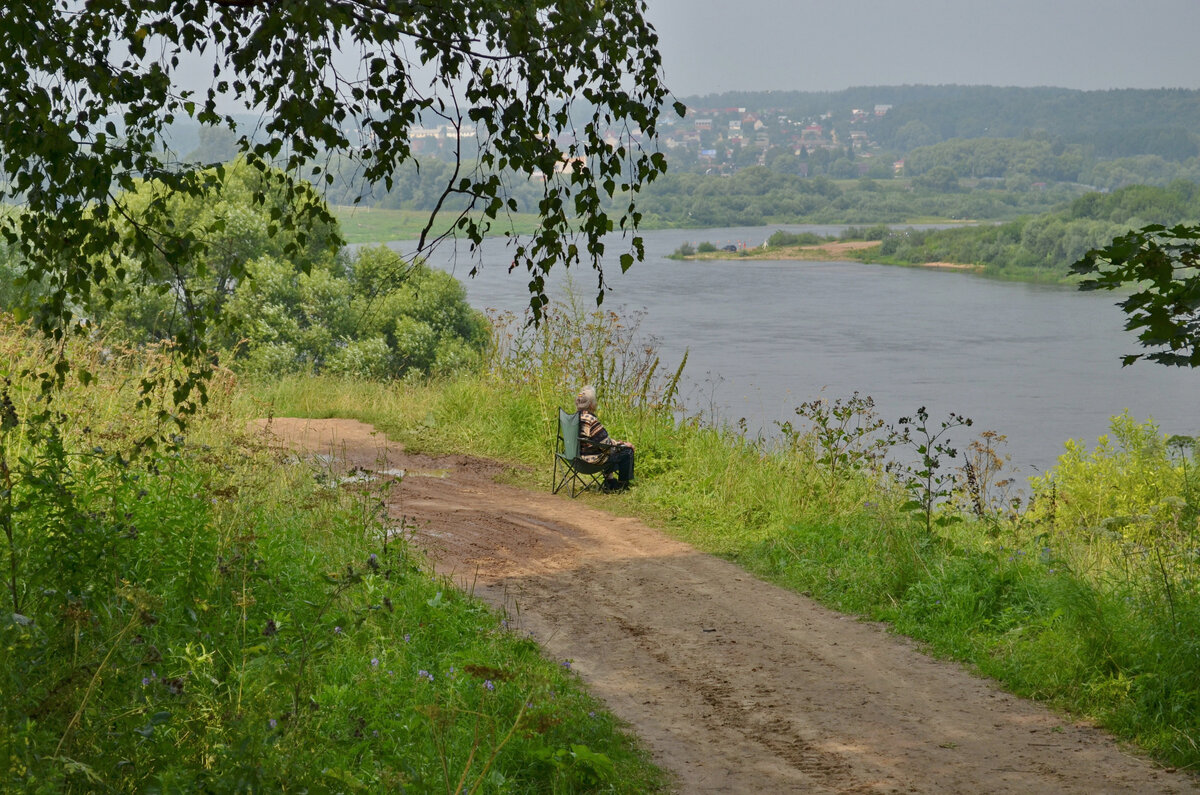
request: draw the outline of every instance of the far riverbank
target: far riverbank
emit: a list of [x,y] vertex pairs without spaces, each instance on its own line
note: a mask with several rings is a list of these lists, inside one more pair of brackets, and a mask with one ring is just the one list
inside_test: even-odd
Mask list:
[[[881,245],[879,241],[835,241],[824,243],[795,246],[742,248],[732,251],[722,250],[685,255],[672,255],[672,259],[687,261],[720,260],[753,260],[774,261],[789,260],[829,262],[848,261],[870,263],[889,264],[873,256]],[[919,267],[982,272],[983,266],[948,262],[928,262],[914,266]]]

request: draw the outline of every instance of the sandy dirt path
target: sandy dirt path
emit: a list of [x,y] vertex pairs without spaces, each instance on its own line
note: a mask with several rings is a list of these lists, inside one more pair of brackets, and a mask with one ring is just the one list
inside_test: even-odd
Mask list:
[[728,562],[706,555],[641,523],[591,508],[603,496],[576,500],[495,483],[504,466],[476,458],[409,455],[369,426],[350,420],[275,419],[268,426],[272,443],[366,470],[404,469],[408,473],[388,497],[390,515],[414,528],[415,542],[428,551],[439,571],[509,614],[521,632],[530,631],[552,656],[568,660],[597,694],[644,739],[661,765],[675,773],[681,793],[1200,793],[1198,779],[1156,767],[1123,748],[1102,732],[1015,697],[953,664],[933,660],[882,627],[833,612],[801,596],[762,582]]

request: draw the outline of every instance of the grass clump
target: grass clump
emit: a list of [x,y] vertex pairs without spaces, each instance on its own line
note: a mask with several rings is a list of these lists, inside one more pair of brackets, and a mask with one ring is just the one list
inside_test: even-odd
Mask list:
[[0,330],[5,365],[0,438],[0,522],[5,530],[0,618],[3,790],[38,792],[290,790],[460,792],[640,792],[661,789],[664,781],[618,724],[583,691],[573,673],[506,628],[501,617],[434,575],[381,510],[378,490],[340,488],[330,473],[270,447],[248,428],[248,402],[227,372],[209,385],[210,404],[184,435],[146,447],[155,429],[150,411],[135,406],[143,373],[166,364],[153,353],[125,354],[82,343],[70,353],[97,377],[89,386],[70,385],[56,396],[47,422],[44,397],[21,376],[54,360],[56,353],[7,322]]

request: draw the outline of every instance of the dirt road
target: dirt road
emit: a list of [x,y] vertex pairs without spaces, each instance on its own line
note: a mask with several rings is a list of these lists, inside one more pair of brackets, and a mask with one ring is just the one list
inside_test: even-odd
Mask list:
[[496,484],[502,465],[480,459],[410,455],[358,421],[276,419],[268,427],[280,445],[330,456],[346,467],[407,470],[401,486],[390,492],[389,512],[416,527],[415,541],[429,551],[439,570],[492,604],[506,609],[522,631],[531,631],[551,655],[570,660],[592,689],[644,738],[660,764],[676,773],[682,793],[1007,793],[1200,793],[1197,779],[1165,771],[1123,749],[1104,733],[1007,694],[955,665],[933,660],[879,626],[846,617],[769,584],[629,518],[616,518],[580,500]]

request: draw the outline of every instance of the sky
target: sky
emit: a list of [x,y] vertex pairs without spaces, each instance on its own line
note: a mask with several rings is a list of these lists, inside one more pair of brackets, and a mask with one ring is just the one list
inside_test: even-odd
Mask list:
[[845,0],[648,0],[647,16],[659,34],[667,85],[680,97],[743,90],[833,91],[864,85],[943,84],[1063,87],[1090,90],[1117,88],[1200,88],[1200,0]]

